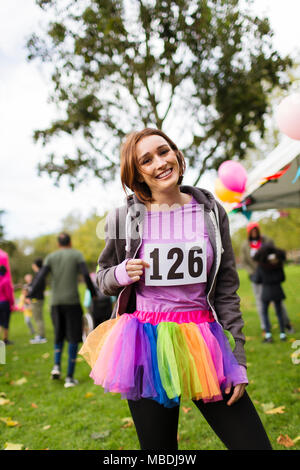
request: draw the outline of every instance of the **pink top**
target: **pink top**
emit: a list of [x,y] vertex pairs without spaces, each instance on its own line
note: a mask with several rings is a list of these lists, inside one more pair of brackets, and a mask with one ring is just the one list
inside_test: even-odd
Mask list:
[[14,291],[11,276],[10,270],[9,259],[7,253],[0,249],[0,265],[4,265],[5,266],[7,270],[6,274],[2,276],[0,274],[0,302],[3,302],[8,301],[10,305],[11,310],[12,309],[14,305]]
[[[144,259],[145,244],[148,243],[154,244],[160,242],[158,244],[182,242],[196,242],[203,241],[206,248],[206,276],[208,276],[210,270],[213,262],[213,251],[204,222],[204,215],[202,206],[193,199],[189,203],[170,211],[160,211],[148,212],[144,223],[143,240],[140,248],[137,254],[137,258]],[[179,285],[151,286],[145,286],[145,274],[143,274],[137,284],[136,293],[136,309],[142,311],[160,312],[204,310],[208,310],[209,308],[206,297],[206,282],[198,282],[194,284]],[[128,258],[116,268],[115,273],[116,278],[121,285],[127,285],[133,282],[126,272],[126,265]]]

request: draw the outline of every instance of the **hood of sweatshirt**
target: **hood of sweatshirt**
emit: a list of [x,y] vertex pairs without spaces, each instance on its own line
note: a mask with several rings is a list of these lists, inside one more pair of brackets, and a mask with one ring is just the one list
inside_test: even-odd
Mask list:
[[[211,211],[213,208],[215,203],[215,199],[211,192],[205,189],[191,186],[180,186],[180,191],[184,193],[191,194],[196,200],[199,204],[203,204],[205,211]],[[128,208],[135,204],[143,204],[137,197],[135,194],[132,194],[127,197],[127,204]]]

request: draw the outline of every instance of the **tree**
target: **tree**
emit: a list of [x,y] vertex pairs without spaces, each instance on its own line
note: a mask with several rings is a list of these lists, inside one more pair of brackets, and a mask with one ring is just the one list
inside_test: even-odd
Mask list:
[[5,231],[4,226],[1,219],[5,212],[4,210],[0,210],[0,249],[1,249],[7,252],[10,257],[14,252],[16,250],[16,246],[15,243],[9,240],[5,239]]
[[166,131],[181,147],[191,168],[196,168],[198,173],[196,183],[206,170],[218,168],[221,162],[228,159],[244,159],[248,149],[255,145],[254,134],[264,135],[269,93],[276,87],[285,88],[288,82],[285,72],[292,63],[289,57],[282,58],[272,45],[272,33],[268,20],[255,18],[242,0],[35,0],[51,19],[44,30],[33,34],[27,43],[29,60],[37,59],[50,65],[53,88],[51,99],[58,106],[60,115],[48,128],[35,130],[34,139],[47,146],[57,137],[66,136],[67,151],[63,156],[53,152],[39,166],[39,171],[48,173],[58,183],[64,174],[72,187],[90,174],[106,182],[111,180],[118,171],[120,142],[127,132],[147,126],[153,126]]
[[1,217],[2,217],[5,211],[4,210],[0,210],[0,244],[4,238],[4,227],[2,223]]
[[90,271],[95,271],[97,263],[98,258],[105,245],[104,238],[100,236],[98,229],[99,223],[104,222],[106,216],[100,217],[96,214],[92,214],[72,233],[72,242],[75,247],[82,251],[84,255],[85,259]]

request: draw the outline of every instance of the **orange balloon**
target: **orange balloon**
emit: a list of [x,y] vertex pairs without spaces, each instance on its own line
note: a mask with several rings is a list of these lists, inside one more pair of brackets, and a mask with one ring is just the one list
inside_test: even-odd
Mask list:
[[215,193],[216,195],[221,201],[230,203],[239,202],[241,201],[242,197],[242,193],[232,191],[226,188],[223,184],[219,178],[215,181]]

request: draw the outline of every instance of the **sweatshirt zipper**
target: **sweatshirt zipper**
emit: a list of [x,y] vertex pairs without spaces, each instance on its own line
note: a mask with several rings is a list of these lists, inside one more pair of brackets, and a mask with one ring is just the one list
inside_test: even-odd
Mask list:
[[216,253],[217,257],[216,262],[216,267],[215,271],[208,294],[207,295],[207,301],[213,313],[215,320],[219,323],[216,312],[215,311],[210,302],[209,297],[211,293],[217,274],[220,263],[221,257],[220,248],[221,244],[219,238],[220,238],[220,234],[217,226],[215,218],[212,214],[213,210],[209,214],[214,227],[216,239]]

